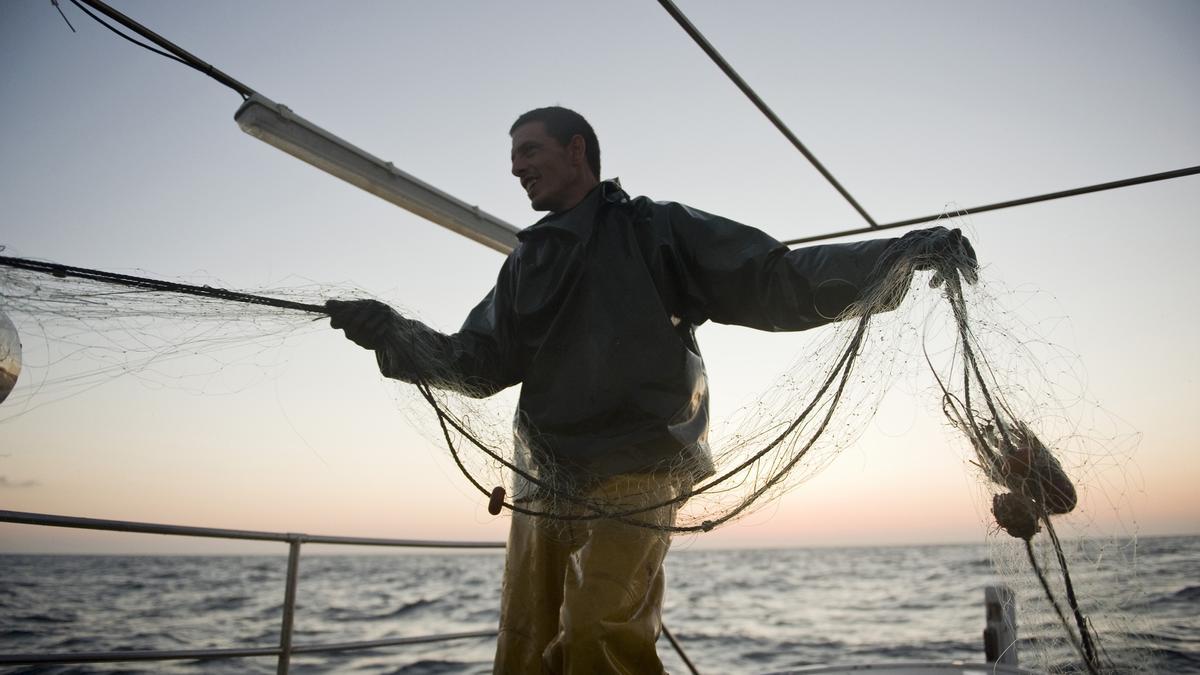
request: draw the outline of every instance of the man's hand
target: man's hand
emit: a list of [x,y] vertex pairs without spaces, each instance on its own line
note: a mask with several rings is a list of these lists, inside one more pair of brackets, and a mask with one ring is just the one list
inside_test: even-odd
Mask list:
[[933,270],[937,272],[931,281],[931,286],[938,286],[942,283],[943,272],[949,269],[957,270],[968,284],[975,284],[978,280],[978,262],[976,254],[969,240],[956,228],[952,230],[940,226],[931,228],[909,232],[900,240],[905,256],[913,261],[915,270]]
[[330,317],[333,329],[342,329],[348,338],[365,349],[376,350],[384,347],[388,335],[393,329],[398,314],[390,306],[375,300],[354,300],[350,301],[328,300],[324,305]]

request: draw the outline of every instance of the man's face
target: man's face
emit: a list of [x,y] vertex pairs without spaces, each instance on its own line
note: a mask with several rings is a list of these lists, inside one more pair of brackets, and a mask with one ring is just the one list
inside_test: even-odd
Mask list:
[[515,129],[512,134],[511,173],[518,178],[529,199],[534,210],[559,212],[572,208],[582,195],[578,194],[581,181],[586,181],[581,165],[583,140],[577,136],[565,146],[548,134],[543,122],[530,122]]

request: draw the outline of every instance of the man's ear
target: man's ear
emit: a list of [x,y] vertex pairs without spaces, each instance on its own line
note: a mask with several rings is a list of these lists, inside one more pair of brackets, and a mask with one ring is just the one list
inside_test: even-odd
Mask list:
[[586,142],[581,134],[576,134],[571,138],[566,147],[569,156],[572,162],[582,165],[586,165]]

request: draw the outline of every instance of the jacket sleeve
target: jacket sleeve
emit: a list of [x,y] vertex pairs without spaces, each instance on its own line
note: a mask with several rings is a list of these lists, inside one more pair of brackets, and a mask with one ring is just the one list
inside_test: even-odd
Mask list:
[[418,321],[396,315],[386,348],[375,351],[381,373],[388,377],[409,382],[422,380],[434,387],[451,390],[477,398],[489,396],[521,381],[515,346],[512,299],[515,253],[509,256],[501,270],[495,286],[469,314],[460,330],[452,335],[443,334]]
[[[654,204],[655,219],[668,219],[684,281],[692,323],[697,324],[706,319],[772,331],[805,330],[845,317],[882,277],[886,266],[884,253],[896,239],[882,239],[851,243],[820,245],[791,250],[762,231],[676,203]],[[892,309],[900,298],[892,298],[879,309]]]

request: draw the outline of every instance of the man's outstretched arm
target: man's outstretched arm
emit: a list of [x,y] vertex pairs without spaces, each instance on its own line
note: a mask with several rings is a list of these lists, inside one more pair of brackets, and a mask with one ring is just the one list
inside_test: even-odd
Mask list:
[[413,383],[420,382],[476,397],[489,396],[520,381],[519,370],[512,355],[510,306],[506,305],[507,285],[503,269],[497,286],[472,310],[460,331],[452,335],[443,334],[418,321],[403,316],[384,303],[373,300],[329,300],[326,304],[333,328],[345,330],[347,338],[366,349],[374,351],[380,371],[387,377]]
[[893,309],[902,298],[913,269],[930,269],[951,260],[967,282],[975,281],[975,254],[969,243],[959,232],[940,227],[911,232],[900,238],[820,245],[792,250],[760,230],[678,204],[654,204],[654,218],[668,218],[675,237],[690,308],[696,313],[691,322],[697,324],[706,319],[774,331],[801,330],[819,326],[849,315],[886,283],[892,288],[880,295],[875,311]]

